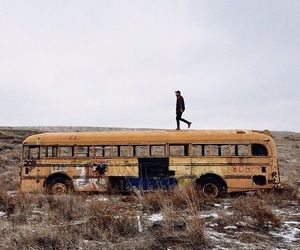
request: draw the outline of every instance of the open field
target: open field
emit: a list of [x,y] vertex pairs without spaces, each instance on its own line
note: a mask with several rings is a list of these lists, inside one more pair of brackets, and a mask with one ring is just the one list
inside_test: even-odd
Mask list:
[[7,249],[182,249],[299,249],[300,241],[300,209],[297,183],[300,179],[300,133],[284,132],[273,132],[278,150],[281,178],[285,188],[281,194],[273,192],[243,195],[221,199],[206,200],[192,187],[179,187],[167,193],[161,189],[150,193],[142,194],[138,191],[131,195],[126,196],[118,195],[111,196],[105,195],[78,195],[57,197],[38,194],[24,194],[10,191],[17,190],[18,184],[18,168],[21,145],[24,138],[32,134],[42,131],[69,130],[95,130],[92,128],[0,128],[0,249]]

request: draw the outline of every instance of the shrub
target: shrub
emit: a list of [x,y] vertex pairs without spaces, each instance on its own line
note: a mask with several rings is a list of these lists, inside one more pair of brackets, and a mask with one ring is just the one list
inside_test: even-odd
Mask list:
[[41,225],[36,228],[21,229],[18,233],[14,233],[13,237],[7,237],[1,242],[0,247],[5,247],[5,249],[41,249],[39,250],[46,249],[74,249],[78,248],[79,242],[78,235],[74,234],[72,230],[60,227],[56,227],[50,228],[46,225]]
[[127,204],[123,203],[104,203],[100,201],[92,201],[88,208],[87,215],[89,219],[85,224],[84,232],[85,236],[84,237],[91,240],[94,239],[102,239],[104,238],[113,241],[117,241],[121,237],[132,237],[138,234],[139,230],[137,220],[137,215],[135,210]]
[[270,224],[277,227],[281,225],[281,221],[279,217],[278,217],[272,212],[271,208],[267,206],[265,202],[256,196],[244,196],[246,197],[241,197],[237,198],[233,205],[233,207],[236,212],[238,216],[248,216],[255,220],[255,225],[259,228],[263,227],[267,227]]
[[[179,246],[183,248],[196,249],[204,249],[210,247],[208,240],[204,232],[203,223],[202,219],[198,216],[194,215],[193,216],[187,215],[182,214],[182,212],[173,210],[172,207],[167,207],[167,206],[163,208],[162,212],[164,219],[162,227],[160,230],[156,230],[153,232],[154,240],[157,244],[156,248],[161,248],[165,249],[169,248],[174,245]],[[178,222],[184,222],[185,227],[177,228]],[[193,211],[190,211],[189,214],[193,214]]]

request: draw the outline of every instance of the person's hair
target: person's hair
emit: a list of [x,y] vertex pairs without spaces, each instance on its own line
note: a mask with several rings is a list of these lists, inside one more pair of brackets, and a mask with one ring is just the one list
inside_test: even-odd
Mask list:
[[178,91],[175,92],[181,94],[181,93],[178,89]]

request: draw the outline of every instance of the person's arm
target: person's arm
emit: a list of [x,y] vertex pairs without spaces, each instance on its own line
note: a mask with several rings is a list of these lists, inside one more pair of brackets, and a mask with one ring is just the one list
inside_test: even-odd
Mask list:
[[180,96],[179,100],[178,98],[179,104],[179,110],[182,114],[185,110],[185,107],[184,100],[182,96]]

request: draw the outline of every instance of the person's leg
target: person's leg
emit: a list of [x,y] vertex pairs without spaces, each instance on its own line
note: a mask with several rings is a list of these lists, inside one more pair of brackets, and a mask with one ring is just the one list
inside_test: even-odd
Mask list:
[[180,122],[179,122],[181,118],[182,113],[181,115],[181,113],[176,113],[176,116],[177,128],[175,129],[180,130]]
[[187,125],[188,123],[188,127],[189,129],[192,123],[188,121],[183,118],[182,119],[180,115],[180,120],[186,123]]
[[180,120],[188,124],[190,123],[190,122],[184,119],[185,118],[180,118]]

